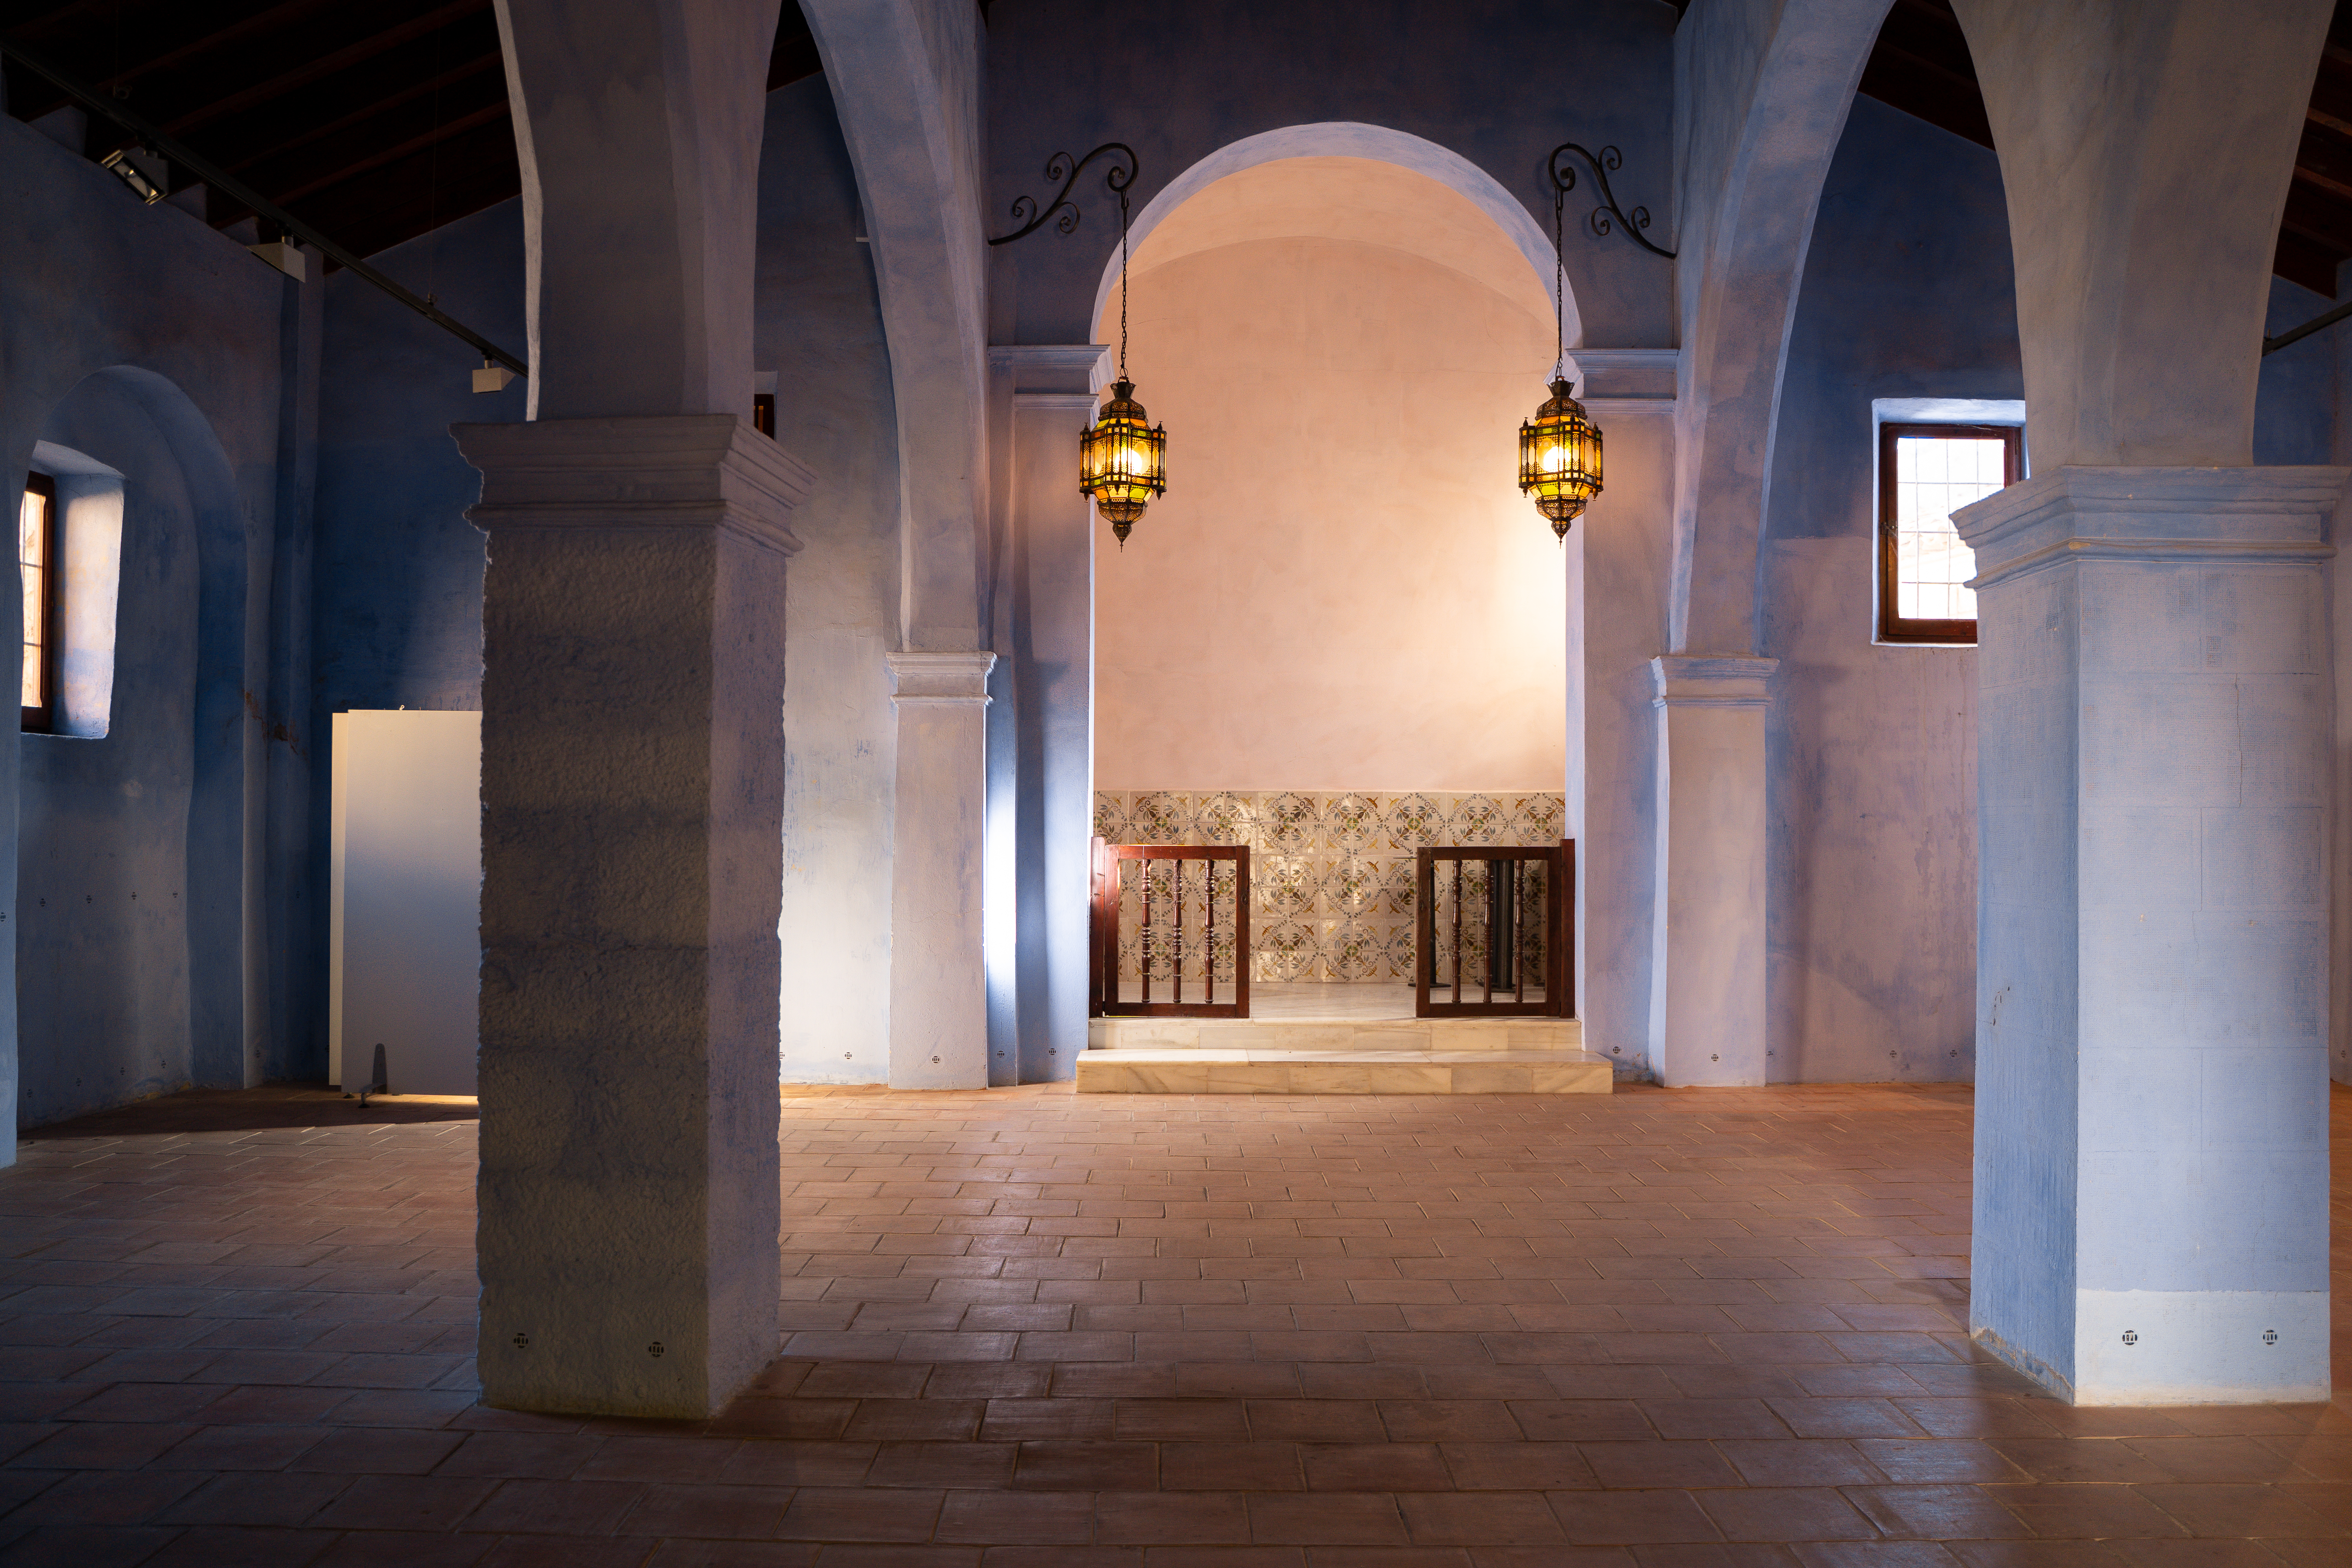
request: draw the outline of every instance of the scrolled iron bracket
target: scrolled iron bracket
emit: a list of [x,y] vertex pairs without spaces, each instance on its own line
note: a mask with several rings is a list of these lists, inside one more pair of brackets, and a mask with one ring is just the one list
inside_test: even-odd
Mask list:
[[988,240],[990,247],[1000,246],[1024,238],[1060,215],[1055,227],[1065,236],[1074,231],[1081,220],[1080,208],[1068,198],[1081,173],[1097,159],[1109,154],[1114,160],[1105,174],[1105,185],[1126,207],[1127,195],[1139,174],[1139,159],[1132,148],[1122,142],[1107,142],[1074,161],[1067,153],[1056,153],[1045,167],[1045,178],[1062,183],[1051,201],[1041,207],[1034,197],[1024,195],[1012,204],[1011,216],[1024,226],[1012,232]]
[[1547,172],[1555,194],[1556,206],[1575,188],[1578,175],[1573,164],[1562,162],[1567,154],[1581,159],[1591,171],[1602,205],[1590,212],[1587,222],[1594,236],[1604,237],[1618,227],[1636,244],[1658,257],[1674,259],[1677,252],[1662,248],[1642,234],[1653,221],[1646,206],[1636,206],[1628,212],[1621,208],[1610,186],[1609,173],[1622,168],[1622,154],[1615,145],[1604,145],[1597,154],[1570,141],[1554,149],[1547,160]]

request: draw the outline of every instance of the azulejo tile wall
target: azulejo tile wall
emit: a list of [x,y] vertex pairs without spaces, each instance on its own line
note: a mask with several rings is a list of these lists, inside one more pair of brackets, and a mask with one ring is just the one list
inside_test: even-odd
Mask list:
[[1412,982],[1414,853],[1427,845],[1551,845],[1559,838],[1566,802],[1556,793],[1176,792],[1097,792],[1095,833],[1111,843],[1143,845],[1246,845],[1252,852],[1252,978],[1254,982]]

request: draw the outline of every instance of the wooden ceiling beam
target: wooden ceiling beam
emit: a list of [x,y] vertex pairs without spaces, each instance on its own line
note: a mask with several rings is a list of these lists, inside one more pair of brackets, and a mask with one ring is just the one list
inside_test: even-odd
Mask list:
[[428,115],[438,102],[445,110],[462,100],[469,108],[479,94],[505,95],[502,57],[494,49],[461,58],[434,76],[407,72],[351,71],[300,89],[290,98],[216,123],[203,137],[205,151],[224,167],[235,173],[275,156],[289,153],[423,100]]
[[372,58],[388,50],[490,10],[491,0],[453,0],[325,54],[303,58],[277,70],[272,76],[236,91],[196,105],[166,122],[166,129],[179,135],[222,117],[262,104]]

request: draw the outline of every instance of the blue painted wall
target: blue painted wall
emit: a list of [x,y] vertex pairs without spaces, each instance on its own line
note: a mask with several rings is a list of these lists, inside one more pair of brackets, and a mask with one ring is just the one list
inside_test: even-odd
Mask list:
[[[895,730],[881,656],[896,623],[898,496],[889,369],[853,174],[824,82],[819,77],[771,94],[763,153],[753,363],[777,374],[779,441],[816,470],[816,486],[793,523],[807,547],[787,571],[787,835],[785,1054],[788,1074],[801,1080],[878,1081],[883,1070],[888,950],[888,799]],[[447,434],[452,422],[522,419],[526,386],[474,395],[467,347],[361,281],[340,274],[328,281],[318,452],[312,729],[323,752],[333,710],[358,708],[479,709],[484,536],[463,518],[481,486]],[[520,204],[510,200],[373,258],[378,267],[492,340],[520,352],[525,337]],[[322,754],[313,780],[311,848],[319,963],[324,965],[330,773]],[[322,991],[311,1032],[325,1039]]]
[[272,956],[259,936],[289,880],[268,863],[265,842],[274,824],[300,817],[302,791],[269,792],[268,779],[301,769],[268,669],[268,619],[279,515],[290,502],[279,439],[288,421],[289,358],[300,359],[294,285],[175,205],[143,206],[110,174],[34,128],[0,119],[0,225],[17,238],[0,274],[0,447],[14,484],[26,471],[34,442],[45,435],[124,469],[128,511],[114,730],[104,741],[17,740],[0,777],[0,820],[18,826],[0,840],[0,970],[16,1004],[0,1009],[0,1085],[17,1106],[16,1123],[36,1124],[190,1081],[232,1083],[292,1071],[286,1036],[271,1019]]
[[1792,331],[1761,564],[1766,653],[1781,660],[1768,735],[1771,836],[1769,894],[1770,1077],[1777,1080],[1965,1079],[1973,1074],[1975,1024],[1974,650],[1874,646],[1874,398],[2022,398],[2010,242],[1997,155],[1870,99],[1857,98],[1825,186]]
[[[1996,154],[1871,100],[1858,97],[1824,190],[1785,371],[1762,574],[1768,653],[1781,659],[1769,741],[1773,833],[1769,899],[1772,1077],[1816,1081],[1969,1079],[1975,1056],[1975,651],[1967,648],[1877,647],[1871,642],[1875,513],[1874,398],[2023,398],[2005,201]],[[2335,345],[2322,338],[2265,360],[2257,405],[2255,461],[2267,464],[2327,463],[2336,418]],[[2270,331],[2315,315],[2328,301],[2274,279]]]

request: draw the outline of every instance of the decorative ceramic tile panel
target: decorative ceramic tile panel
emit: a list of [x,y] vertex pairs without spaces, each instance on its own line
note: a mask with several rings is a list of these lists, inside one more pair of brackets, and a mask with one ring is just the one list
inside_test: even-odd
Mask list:
[[[1252,852],[1252,980],[1261,982],[1412,981],[1414,853],[1422,847],[1464,845],[1546,846],[1558,842],[1565,800],[1560,794],[1289,792],[1201,794],[1146,791],[1097,793],[1094,832],[1112,843],[1140,845],[1246,845]],[[1195,930],[1204,918],[1200,864],[1188,862],[1185,895],[1171,900],[1163,879],[1156,919],[1166,922],[1178,903]],[[1139,897],[1129,892],[1121,919],[1121,969],[1128,980],[1139,974]],[[1232,899],[1221,876],[1216,915],[1229,938]],[[1230,940],[1220,944],[1219,983],[1232,979]],[[1154,961],[1154,988],[1170,976],[1164,962]]]

